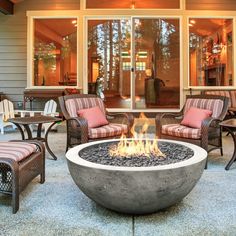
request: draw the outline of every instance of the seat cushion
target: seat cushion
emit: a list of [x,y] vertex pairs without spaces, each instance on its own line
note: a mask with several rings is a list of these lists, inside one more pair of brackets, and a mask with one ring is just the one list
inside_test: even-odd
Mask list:
[[195,98],[188,98],[185,104],[184,110],[184,114],[192,107],[196,107],[202,109],[211,110],[212,112],[212,117],[214,118],[218,118],[220,114],[221,114],[223,109],[224,103],[222,100],[218,99],[213,99]]
[[89,131],[89,138],[95,139],[98,138],[102,138],[118,136],[122,134],[123,133],[127,133],[127,125],[123,124],[110,123],[110,124],[97,128],[90,128]]
[[162,128],[162,134],[166,134],[167,135],[179,137],[186,138],[196,139],[200,139],[201,135],[201,130],[196,128],[192,128],[178,124],[169,124],[167,125],[163,125]]
[[36,152],[37,148],[36,145],[25,142],[0,142],[0,158],[9,158],[14,160],[17,162],[21,161],[33,153]]
[[104,125],[108,125],[110,123],[107,120],[105,115],[104,114],[98,106],[96,106],[91,108],[78,110],[78,114],[81,118],[82,117],[87,120],[89,129],[90,128],[94,128],[99,127]]
[[201,128],[202,121],[207,118],[211,116],[212,112],[211,110],[201,109],[195,107],[191,107],[184,115],[184,119],[181,121],[181,125],[187,126],[193,128]]

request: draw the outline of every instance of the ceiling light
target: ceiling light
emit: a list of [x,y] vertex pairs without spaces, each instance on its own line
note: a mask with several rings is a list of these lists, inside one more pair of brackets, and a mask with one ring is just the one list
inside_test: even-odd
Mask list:
[[188,25],[191,27],[193,27],[193,24],[189,23]]
[[132,1],[131,4],[131,9],[135,9],[135,1]]
[[194,20],[190,20],[191,25],[192,24],[195,24],[197,22]]
[[72,24],[76,24],[77,22],[77,20],[73,20],[72,23]]

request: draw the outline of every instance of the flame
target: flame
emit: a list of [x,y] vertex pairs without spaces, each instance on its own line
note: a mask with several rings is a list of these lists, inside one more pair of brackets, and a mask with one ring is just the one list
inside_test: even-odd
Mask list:
[[131,129],[131,133],[133,137],[132,139],[127,139],[127,138],[123,133],[120,139],[120,141],[116,147],[110,149],[110,156],[131,157],[132,155],[139,156],[143,156],[150,157],[150,155],[153,155],[165,158],[165,155],[159,150],[158,145],[158,140],[157,138],[153,139],[149,139],[147,133],[148,128],[150,123],[147,117],[142,113],[141,112],[139,119],[143,121],[142,127],[140,132],[135,132],[135,128],[137,124],[135,122]]

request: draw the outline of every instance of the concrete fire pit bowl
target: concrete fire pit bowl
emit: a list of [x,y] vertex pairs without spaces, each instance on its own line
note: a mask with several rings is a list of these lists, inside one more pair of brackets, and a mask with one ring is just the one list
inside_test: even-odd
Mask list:
[[87,161],[81,158],[78,153],[83,149],[87,147],[105,142],[114,142],[114,140],[106,140],[83,144],[70,149],[66,154],[67,161],[70,173],[74,181],[83,193],[99,204],[105,207],[119,212],[131,214],[143,214],[152,213],[170,206],[181,201],[194,187],[202,175],[205,165],[207,156],[207,152],[203,149],[195,145],[183,142],[167,140],[159,140],[162,142],[177,143],[185,146],[191,149],[195,154],[189,159],[172,164],[147,167],[122,167],[98,164]]

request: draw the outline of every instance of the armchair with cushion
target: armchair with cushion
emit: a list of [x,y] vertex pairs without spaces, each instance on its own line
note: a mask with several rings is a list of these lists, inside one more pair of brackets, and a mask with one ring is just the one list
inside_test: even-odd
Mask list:
[[[208,95],[190,95],[186,97],[186,101],[184,106],[180,113],[170,113],[158,114],[156,117],[156,134],[159,138],[176,140],[183,141],[191,143],[198,145],[203,148],[208,152],[213,150],[219,148],[221,152],[221,155],[223,155],[221,134],[221,129],[219,124],[224,118],[227,112],[229,99],[227,97]],[[199,118],[199,114],[204,112],[209,114],[202,117],[202,121],[197,121],[201,123],[199,124],[193,124]],[[192,108],[196,108],[197,112],[195,116],[190,110]],[[190,114],[190,123],[186,125],[185,120],[188,119]]]
[[[130,137],[130,130],[133,124],[133,115],[126,113],[120,113],[112,114],[107,112],[104,105],[103,100],[95,95],[87,94],[74,94],[72,95],[67,95],[59,98],[59,103],[64,117],[65,117],[67,124],[67,149],[73,146],[90,141],[94,140],[110,138],[120,137],[123,133]],[[117,123],[112,123],[112,120],[116,120],[122,118],[121,122]],[[94,121],[98,125],[94,125]],[[125,123],[122,121],[125,120]]]

